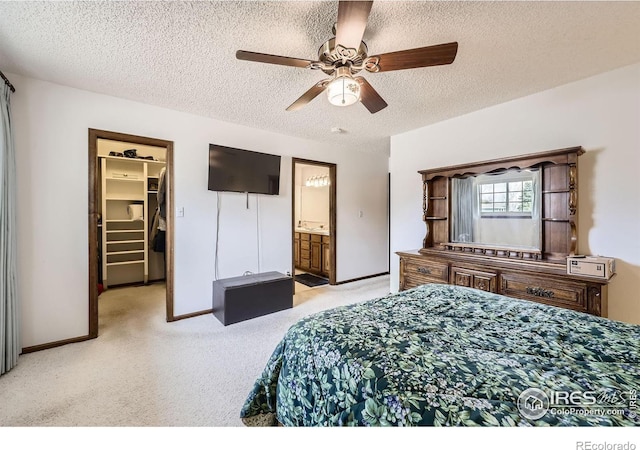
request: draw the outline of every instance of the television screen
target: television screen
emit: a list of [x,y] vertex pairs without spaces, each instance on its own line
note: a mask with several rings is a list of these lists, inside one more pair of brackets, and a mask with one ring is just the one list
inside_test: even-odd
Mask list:
[[212,191],[219,191],[242,192],[275,195],[279,195],[280,162],[281,156],[210,144],[209,149],[209,162],[208,189]]

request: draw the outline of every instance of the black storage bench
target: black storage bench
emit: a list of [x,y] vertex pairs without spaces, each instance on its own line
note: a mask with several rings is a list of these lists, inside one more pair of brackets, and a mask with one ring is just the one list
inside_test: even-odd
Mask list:
[[293,306],[293,278],[278,272],[264,272],[266,273],[254,274],[213,281],[213,314],[224,326],[290,308]]

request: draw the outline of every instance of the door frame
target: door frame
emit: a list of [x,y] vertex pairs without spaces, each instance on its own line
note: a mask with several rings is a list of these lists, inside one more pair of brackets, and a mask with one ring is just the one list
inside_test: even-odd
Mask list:
[[[296,201],[295,188],[296,164],[301,164],[325,167],[329,169],[329,177],[330,181],[329,190],[329,230],[331,238],[330,241],[330,262],[329,285],[336,285],[336,271],[337,267],[336,262],[337,222],[337,185],[336,183],[337,165],[334,163],[323,162],[293,157],[292,160],[292,202],[291,232],[292,264],[292,275],[295,281],[295,257],[293,249],[295,238],[295,199]],[[294,294],[295,292],[295,282],[294,284]]]
[[88,201],[89,231],[88,235],[89,273],[89,318],[89,338],[98,338],[98,249],[96,244],[98,240],[98,216],[99,210],[98,195],[99,187],[97,144],[98,139],[105,139],[119,141],[134,144],[166,148],[166,171],[165,180],[167,188],[167,223],[165,253],[166,285],[166,322],[172,322],[176,319],[173,313],[174,307],[174,218],[173,153],[173,141],[164,140],[90,128],[88,132],[89,146],[88,155],[89,159],[88,172]]

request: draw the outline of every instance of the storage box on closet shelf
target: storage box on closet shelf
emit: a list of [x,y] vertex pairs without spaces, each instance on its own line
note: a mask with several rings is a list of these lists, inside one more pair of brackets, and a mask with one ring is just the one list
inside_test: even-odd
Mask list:
[[141,221],[144,219],[143,210],[143,205],[139,204],[129,204],[128,207],[128,212],[130,220],[134,221],[138,220]]

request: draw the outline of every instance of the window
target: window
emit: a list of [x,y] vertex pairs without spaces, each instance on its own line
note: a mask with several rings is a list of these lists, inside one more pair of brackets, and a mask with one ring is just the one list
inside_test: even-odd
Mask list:
[[499,217],[510,216],[531,217],[533,209],[533,180],[529,178],[493,183],[483,183],[479,185],[480,209],[482,217]]

